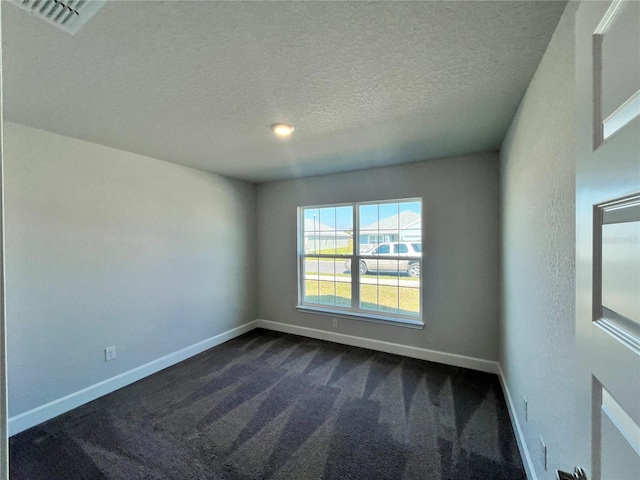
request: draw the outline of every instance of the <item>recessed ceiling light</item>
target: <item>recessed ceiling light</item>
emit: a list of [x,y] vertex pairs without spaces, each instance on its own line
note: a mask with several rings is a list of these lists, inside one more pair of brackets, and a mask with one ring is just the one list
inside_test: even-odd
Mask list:
[[287,137],[291,135],[294,130],[294,127],[290,125],[286,124],[275,124],[270,128],[273,130],[274,134],[280,137]]

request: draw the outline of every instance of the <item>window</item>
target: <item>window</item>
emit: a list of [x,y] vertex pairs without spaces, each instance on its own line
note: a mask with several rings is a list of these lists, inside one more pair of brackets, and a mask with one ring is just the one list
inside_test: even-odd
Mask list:
[[422,325],[421,288],[421,232],[422,203],[420,198],[414,199],[303,207],[298,208],[299,220],[298,240],[299,248],[299,308],[334,315],[354,316],[379,321],[396,321],[400,323]]
[[397,253],[402,254],[409,253],[409,249],[407,245],[403,243],[399,244],[397,244],[397,243],[393,245],[393,253]]

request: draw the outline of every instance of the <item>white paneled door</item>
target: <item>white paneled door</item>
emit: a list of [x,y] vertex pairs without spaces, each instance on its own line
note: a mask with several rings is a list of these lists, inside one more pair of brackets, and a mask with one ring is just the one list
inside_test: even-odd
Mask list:
[[640,1],[623,0],[611,2],[584,1],[577,10],[576,25],[576,156],[577,227],[576,302],[576,343],[578,363],[577,392],[576,463],[585,470],[557,474],[562,478],[587,478],[591,480],[640,480]]

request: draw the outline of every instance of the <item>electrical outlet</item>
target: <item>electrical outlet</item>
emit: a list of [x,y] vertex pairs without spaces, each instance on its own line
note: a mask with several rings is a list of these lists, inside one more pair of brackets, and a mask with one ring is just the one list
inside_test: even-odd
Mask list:
[[105,362],[111,361],[112,360],[116,358],[116,348],[115,346],[112,346],[105,348],[104,353],[105,351]]
[[525,421],[528,421],[528,403],[526,397],[522,396],[523,401],[524,413]]
[[336,328],[338,327],[338,320],[337,318],[333,318],[333,327]]
[[540,437],[540,460],[543,466],[545,471],[547,470],[547,448],[544,442],[542,437]]

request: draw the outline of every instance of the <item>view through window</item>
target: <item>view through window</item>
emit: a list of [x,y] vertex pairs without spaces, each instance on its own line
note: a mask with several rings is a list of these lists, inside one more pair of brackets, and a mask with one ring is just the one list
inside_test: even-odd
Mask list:
[[376,319],[401,320],[416,324],[421,318],[421,287],[420,274],[422,259],[422,199],[412,199],[303,207],[299,208],[299,306],[336,312],[344,311],[348,313]]

